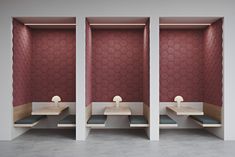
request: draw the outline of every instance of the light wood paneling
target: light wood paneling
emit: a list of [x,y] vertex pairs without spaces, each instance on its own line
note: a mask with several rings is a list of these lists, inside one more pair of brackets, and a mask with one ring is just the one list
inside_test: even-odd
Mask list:
[[221,122],[221,108],[220,106],[212,105],[214,104],[205,103],[204,102],[203,107],[204,114]]
[[13,119],[15,123],[16,121],[28,116],[30,116],[32,111],[32,103],[28,103],[26,104],[22,104],[24,105],[17,106],[13,108]]
[[149,106],[148,106],[145,104],[143,104],[143,114],[144,116],[148,121],[149,124],[150,116],[150,111],[149,113],[150,109],[149,111]]
[[86,106],[86,124],[87,122],[90,117],[92,113],[92,104],[88,104],[90,105]]

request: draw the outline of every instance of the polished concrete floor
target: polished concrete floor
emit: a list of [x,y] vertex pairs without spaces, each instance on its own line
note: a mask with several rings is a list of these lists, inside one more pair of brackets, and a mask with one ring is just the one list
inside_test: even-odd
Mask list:
[[0,142],[0,157],[77,157],[195,157],[235,157],[235,142],[227,141],[226,142],[217,138],[202,130],[161,130],[160,141],[157,142],[149,141],[143,131],[144,130],[92,130],[86,142],[74,141],[75,131],[73,130],[32,130],[12,141],[6,142]]

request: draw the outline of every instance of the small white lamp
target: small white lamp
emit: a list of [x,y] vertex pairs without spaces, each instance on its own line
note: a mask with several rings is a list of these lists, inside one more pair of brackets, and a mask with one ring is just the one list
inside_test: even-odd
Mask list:
[[177,102],[177,107],[180,107],[181,102],[185,100],[183,98],[182,96],[176,96],[174,99],[175,102]]
[[60,107],[58,105],[61,100],[62,99],[58,96],[53,96],[51,100],[52,101],[58,106],[56,107]]
[[114,96],[113,101],[116,102],[116,107],[119,107],[119,104],[122,100],[123,99],[119,96]]

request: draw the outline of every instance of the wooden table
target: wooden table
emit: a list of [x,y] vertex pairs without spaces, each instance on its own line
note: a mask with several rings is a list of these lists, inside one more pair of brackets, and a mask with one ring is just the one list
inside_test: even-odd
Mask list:
[[111,107],[106,107],[104,113],[104,115],[131,115],[131,111],[129,107],[118,107],[115,106]]
[[173,112],[177,115],[202,115],[204,114],[203,111],[200,111],[196,109],[191,107],[187,107],[181,106],[180,107],[174,106],[168,106],[165,108]]
[[56,107],[58,106],[53,106],[43,107],[34,111],[33,110],[31,114],[34,115],[58,115],[63,111],[69,107],[66,105],[62,105],[64,106],[60,106]]

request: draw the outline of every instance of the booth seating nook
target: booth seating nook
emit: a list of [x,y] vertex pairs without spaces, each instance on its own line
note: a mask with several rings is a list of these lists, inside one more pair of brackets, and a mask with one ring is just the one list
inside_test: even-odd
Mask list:
[[203,106],[204,115],[198,115],[190,116],[190,118],[191,118],[198,124],[203,127],[219,127],[223,126],[221,124],[221,107],[206,103],[204,103]]
[[69,115],[60,120],[58,124],[56,125],[59,127],[76,127],[76,116],[74,115]]
[[178,126],[175,120],[174,120],[170,117],[167,115],[160,115],[160,122],[159,127],[162,128],[166,128],[177,127]]

